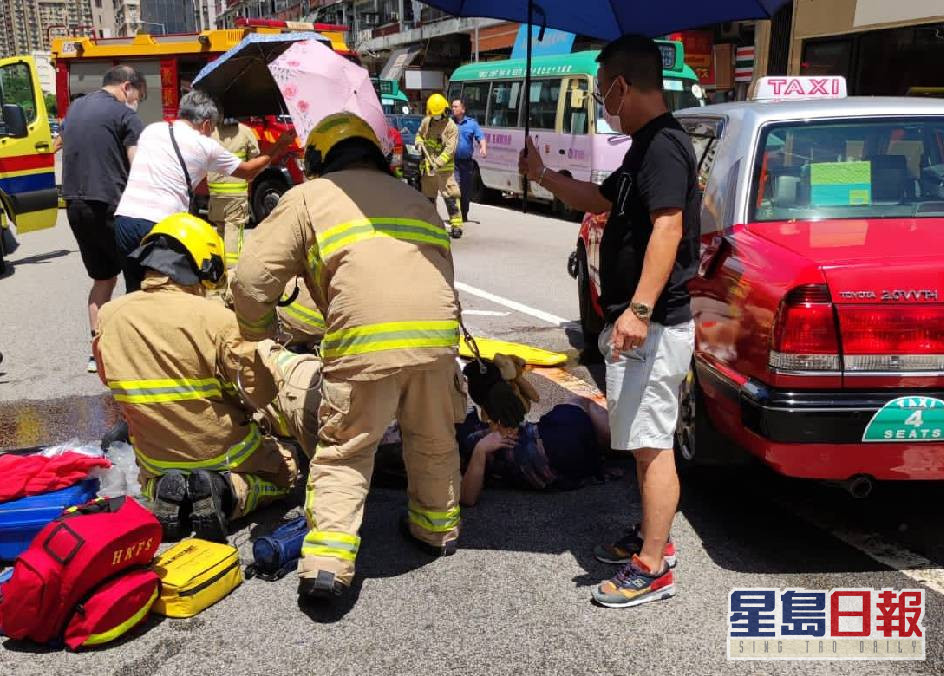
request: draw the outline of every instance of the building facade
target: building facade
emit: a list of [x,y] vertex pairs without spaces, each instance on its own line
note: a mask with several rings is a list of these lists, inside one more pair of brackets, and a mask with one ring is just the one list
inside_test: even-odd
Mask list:
[[944,0],[794,0],[794,11],[789,60],[789,72],[793,74],[837,74],[846,77],[850,94],[865,95],[909,95],[944,96],[944,69],[940,65],[944,60]]
[[0,55],[24,54],[34,51],[48,51],[51,36],[68,34],[95,35],[95,31],[90,0],[3,0],[3,12],[0,16]]

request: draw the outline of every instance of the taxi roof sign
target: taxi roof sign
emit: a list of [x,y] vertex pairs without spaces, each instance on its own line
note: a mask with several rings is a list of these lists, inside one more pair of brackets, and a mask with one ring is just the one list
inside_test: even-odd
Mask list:
[[767,76],[756,81],[750,99],[757,101],[784,101],[793,100],[846,98],[847,94],[846,79],[841,76]]

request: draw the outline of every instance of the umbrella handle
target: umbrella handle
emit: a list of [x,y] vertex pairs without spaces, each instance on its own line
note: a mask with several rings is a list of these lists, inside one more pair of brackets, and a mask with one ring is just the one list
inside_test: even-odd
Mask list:
[[[543,40],[546,29],[546,11],[532,0],[528,0],[527,29],[527,44],[524,105],[525,127],[525,156],[527,156],[527,141],[530,137],[530,102],[533,35],[533,13],[536,8],[543,18],[538,37],[539,41]],[[524,177],[522,207],[523,213],[528,214],[528,194],[530,181],[525,173]]]

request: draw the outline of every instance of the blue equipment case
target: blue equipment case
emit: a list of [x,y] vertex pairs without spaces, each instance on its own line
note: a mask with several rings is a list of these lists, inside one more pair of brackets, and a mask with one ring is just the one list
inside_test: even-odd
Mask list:
[[21,553],[27,549],[37,533],[50,522],[61,514],[64,509],[76,505],[86,503],[95,497],[99,487],[99,479],[85,479],[75,484],[59,490],[0,503],[0,560],[13,560]]
[[254,576],[271,581],[279,579],[293,569],[301,554],[303,540],[309,529],[305,517],[301,516],[285,523],[280,526],[269,535],[261,537],[253,541],[253,563],[247,567],[247,579]]

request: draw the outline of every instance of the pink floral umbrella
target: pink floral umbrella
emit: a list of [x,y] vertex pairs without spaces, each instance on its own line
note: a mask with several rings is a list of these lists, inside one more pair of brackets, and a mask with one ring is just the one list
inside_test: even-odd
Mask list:
[[366,69],[346,59],[316,40],[305,40],[294,44],[268,66],[282,94],[299,138],[302,144],[318,122],[330,114],[346,111],[357,114],[370,124],[381,143],[385,154],[391,151],[386,120],[380,103]]

